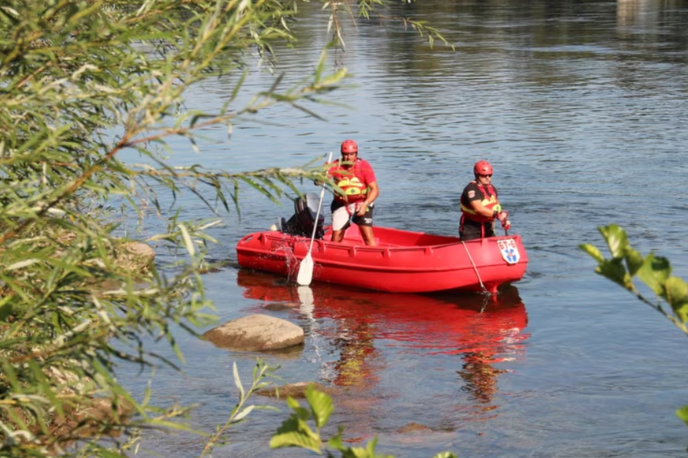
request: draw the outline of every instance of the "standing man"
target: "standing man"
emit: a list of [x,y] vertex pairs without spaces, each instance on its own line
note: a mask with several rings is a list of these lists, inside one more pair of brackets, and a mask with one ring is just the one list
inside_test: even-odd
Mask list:
[[494,226],[495,220],[499,220],[506,231],[510,230],[510,223],[508,219],[508,212],[503,211],[498,199],[497,189],[491,183],[493,168],[488,161],[482,160],[475,163],[474,168],[475,180],[470,182],[465,188],[461,196],[460,205],[462,213],[459,230],[460,238],[465,241],[475,239],[495,236]]
[[372,166],[365,160],[358,157],[358,146],[353,140],[345,140],[341,145],[341,159],[336,160],[328,172],[337,186],[342,189],[344,195],[336,193],[331,205],[332,217],[332,241],[339,242],[343,241],[344,232],[352,222],[358,225],[362,237],[366,245],[376,246],[373,230],[373,210],[374,202],[380,193]]

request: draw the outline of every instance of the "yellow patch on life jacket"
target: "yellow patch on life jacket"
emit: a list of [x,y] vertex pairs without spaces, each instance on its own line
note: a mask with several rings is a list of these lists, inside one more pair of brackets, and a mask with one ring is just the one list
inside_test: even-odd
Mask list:
[[337,186],[344,190],[346,195],[358,195],[362,194],[366,192],[366,186],[356,177],[352,177],[350,178],[344,178],[337,183]]

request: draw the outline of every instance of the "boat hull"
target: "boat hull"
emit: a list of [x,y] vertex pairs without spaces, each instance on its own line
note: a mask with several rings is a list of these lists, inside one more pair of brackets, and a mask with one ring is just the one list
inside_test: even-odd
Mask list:
[[[519,281],[524,275],[528,259],[519,235],[488,238],[463,242],[458,238],[379,227],[375,227],[377,247],[364,246],[357,230],[348,230],[342,243],[331,242],[327,231],[324,240],[314,240],[311,254],[314,262],[313,280],[339,284],[380,291],[400,293],[418,293],[457,289],[495,292],[500,284]],[[292,280],[296,278],[300,261],[307,255],[311,238],[288,235],[277,231],[265,231],[250,234],[241,239],[236,246],[238,262],[241,267],[271,272],[286,276]]]

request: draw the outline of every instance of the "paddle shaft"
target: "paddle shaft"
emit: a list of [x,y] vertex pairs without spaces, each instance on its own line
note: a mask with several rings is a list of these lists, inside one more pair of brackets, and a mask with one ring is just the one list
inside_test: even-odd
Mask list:
[[[325,187],[325,182],[321,187],[320,198],[313,227],[313,230],[310,242],[308,253],[310,255],[313,246],[314,240],[316,234],[319,217],[324,197]],[[328,163],[330,163],[332,159],[332,152],[330,152],[328,158]]]

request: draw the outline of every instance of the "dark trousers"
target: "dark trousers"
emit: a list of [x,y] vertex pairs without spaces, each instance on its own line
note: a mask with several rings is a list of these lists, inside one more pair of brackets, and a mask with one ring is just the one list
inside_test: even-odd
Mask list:
[[482,238],[491,237],[495,236],[494,227],[494,222],[488,222],[482,223],[473,221],[466,218],[462,218],[459,230],[460,238],[465,241]]

